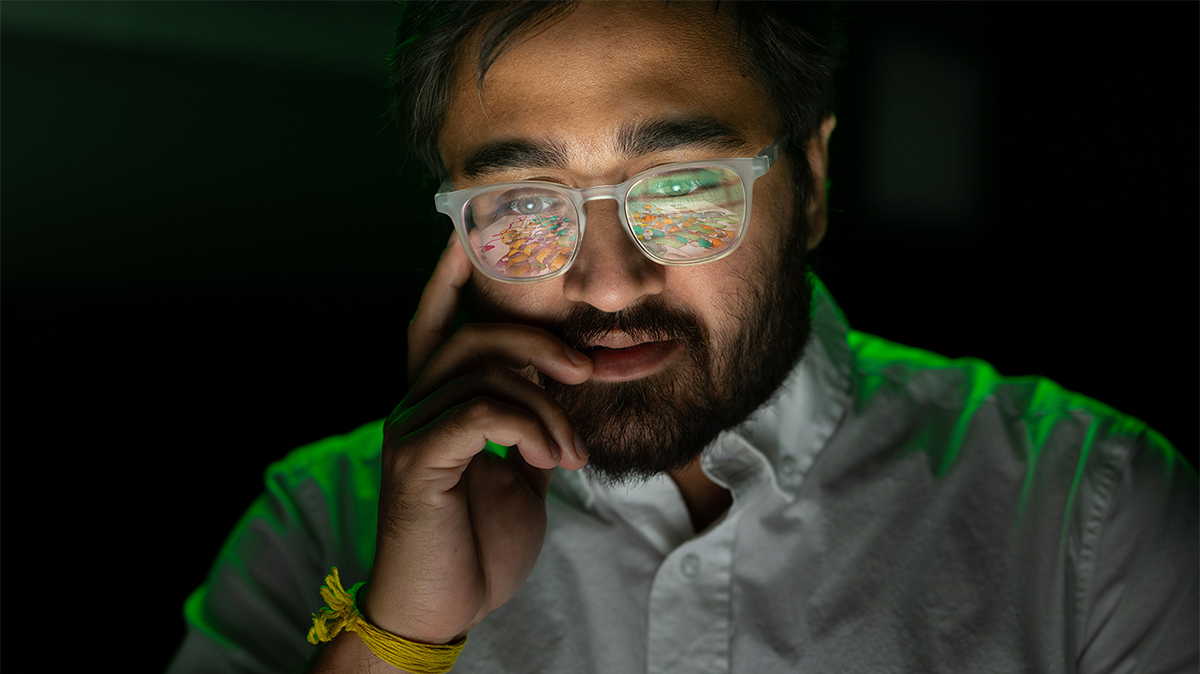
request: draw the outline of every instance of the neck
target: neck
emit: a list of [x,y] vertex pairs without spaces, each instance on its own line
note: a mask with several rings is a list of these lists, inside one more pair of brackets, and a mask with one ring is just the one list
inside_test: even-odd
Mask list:
[[670,476],[680,490],[696,533],[703,531],[714,521],[726,512],[732,503],[732,496],[729,491],[710,480],[702,471],[698,457],[685,468],[670,472]]

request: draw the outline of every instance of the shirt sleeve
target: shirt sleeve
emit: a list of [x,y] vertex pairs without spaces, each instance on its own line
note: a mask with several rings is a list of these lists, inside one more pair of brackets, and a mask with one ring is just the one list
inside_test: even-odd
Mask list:
[[303,671],[315,647],[306,642],[313,615],[325,604],[319,593],[331,566],[337,566],[345,588],[365,579],[365,570],[373,553],[378,483],[377,470],[371,470],[369,459],[378,455],[380,429],[375,424],[348,435],[329,439],[296,451],[267,470],[265,490],[239,520],[218,555],[204,584],[192,593],[183,606],[187,635],[168,669],[168,674],[195,674],[213,672],[262,673],[295,673]]
[[1138,436],[1133,452],[1104,480],[1108,497],[1084,530],[1091,543],[1080,562],[1090,563],[1091,573],[1081,573],[1076,586],[1080,621],[1078,672],[1089,674],[1103,672],[1155,673],[1200,671],[1200,550],[1197,511],[1200,503],[1195,470],[1158,434],[1150,430]]

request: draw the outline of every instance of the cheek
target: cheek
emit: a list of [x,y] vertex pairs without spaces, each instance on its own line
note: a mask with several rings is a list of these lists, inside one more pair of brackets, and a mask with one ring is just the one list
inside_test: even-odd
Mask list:
[[667,274],[673,275],[668,284],[670,296],[668,302],[676,304],[689,310],[705,325],[712,336],[720,341],[736,331],[742,321],[746,319],[745,308],[748,298],[756,292],[751,286],[760,286],[766,276],[762,263],[761,250],[748,240],[729,256],[713,263],[690,268],[672,268]]
[[790,200],[777,200],[760,199],[756,196],[751,226],[745,241],[728,257],[713,263],[688,269],[679,269],[674,289],[681,301],[694,310],[714,332],[727,335],[735,333],[744,321],[747,303],[752,303],[754,297],[761,294],[779,272],[788,230],[791,225]]
[[754,233],[751,238],[763,248],[775,248],[782,245],[787,238],[788,231],[792,225],[792,219],[794,193],[791,170],[786,161],[782,161],[756,183],[753,197],[752,226]]
[[730,256],[734,258],[741,256],[749,259],[738,263],[751,277],[774,274],[779,267],[793,226],[793,194],[790,171],[784,162],[758,181],[754,192],[750,231],[743,247]]
[[470,291],[474,298],[472,305],[479,316],[471,316],[471,320],[480,320],[488,322],[518,323],[545,327],[553,323],[562,302],[562,283],[561,279],[532,284],[515,284],[501,283],[490,279],[473,269]]
[[753,215],[750,231],[741,246],[725,260],[729,266],[728,273],[736,278],[743,286],[749,283],[761,283],[778,268],[790,225],[789,215],[781,204],[764,204]]

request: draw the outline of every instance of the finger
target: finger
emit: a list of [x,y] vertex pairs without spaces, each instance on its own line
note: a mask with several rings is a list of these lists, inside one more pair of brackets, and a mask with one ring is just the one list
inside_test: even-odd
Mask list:
[[509,460],[521,474],[534,491],[544,499],[547,494],[553,473],[553,469],[544,469],[531,466],[520,453],[514,453]]
[[[510,519],[499,514],[501,509],[514,507],[519,508],[530,501],[520,502],[511,498],[511,489],[518,484],[540,503],[545,500],[554,470],[531,467],[519,453],[514,452],[509,460],[488,452],[482,452],[473,458],[463,476],[471,495],[467,504],[474,512],[473,525],[477,526],[482,522],[494,518],[501,520]],[[479,517],[483,513],[488,517]],[[482,511],[476,510],[482,506]]]
[[409,476],[406,483],[431,489],[433,493],[447,493],[459,483],[462,473],[475,455],[480,452],[488,441],[508,446],[515,446],[526,462],[537,468],[549,469],[558,465],[557,447],[546,433],[540,421],[528,410],[486,397],[478,397],[449,409],[434,422],[423,427],[415,433],[399,438],[387,433],[384,446],[397,450],[389,453],[388,467],[393,470],[400,470]]
[[593,372],[593,363],[587,356],[569,346],[559,338],[544,329],[519,324],[469,324],[459,329],[430,358],[410,389],[415,400],[424,396],[441,383],[489,365],[498,365],[515,370],[531,367],[560,382],[575,385],[588,380]]
[[406,435],[434,421],[443,411],[479,397],[488,397],[528,410],[536,417],[557,447],[562,458],[559,465],[570,470],[577,470],[586,465],[587,454],[570,418],[560,404],[544,390],[513,371],[497,366],[490,366],[482,370],[472,372],[448,382],[425,399],[413,404],[407,398],[389,418],[387,423],[388,433],[400,436]]
[[408,380],[411,385],[429,357],[446,339],[450,334],[460,300],[462,288],[471,277],[471,265],[455,234],[452,234],[450,242],[442,254],[428,283],[423,292],[417,309],[408,329]]
[[485,452],[475,458],[464,474],[464,482],[469,495],[467,502],[470,513],[472,532],[477,542],[477,556],[480,567],[488,570],[488,586],[492,596],[509,597],[516,593],[536,563],[537,555],[527,554],[530,545],[541,546],[547,526],[545,496],[549,487],[551,472],[524,466],[531,474],[521,471],[522,464],[503,460]]

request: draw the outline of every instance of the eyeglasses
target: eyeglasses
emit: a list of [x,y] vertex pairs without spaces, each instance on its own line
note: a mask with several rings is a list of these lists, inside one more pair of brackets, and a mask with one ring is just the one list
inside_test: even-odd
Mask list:
[[638,174],[620,184],[575,189],[544,181],[522,181],[493,184],[453,191],[448,181],[435,196],[436,209],[452,218],[458,237],[475,266],[489,278],[508,283],[528,283],[549,280],[567,272],[577,257],[586,228],[585,202],[603,199],[617,200],[620,221],[641,252],[656,263],[667,265],[692,265],[715,261],[732,253],[745,237],[750,218],[753,183],[776,163],[782,140],[778,140],[752,158],[717,159],[666,164]]

